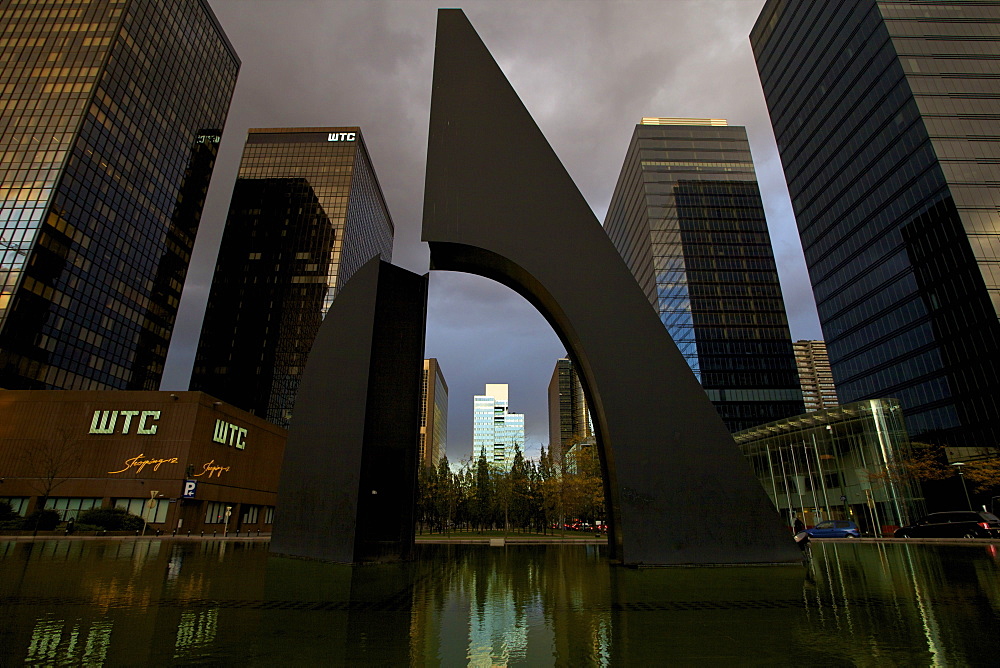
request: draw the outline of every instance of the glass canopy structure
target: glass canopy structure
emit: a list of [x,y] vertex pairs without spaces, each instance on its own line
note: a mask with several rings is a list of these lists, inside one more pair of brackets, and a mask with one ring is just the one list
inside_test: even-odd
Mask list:
[[915,483],[902,475],[898,463],[909,454],[910,446],[899,402],[894,399],[873,399],[839,406],[776,421],[736,433],[734,437],[775,506],[791,526],[798,515],[808,527],[826,519],[847,519],[857,522],[863,533],[880,535],[909,522],[923,512],[923,500]]

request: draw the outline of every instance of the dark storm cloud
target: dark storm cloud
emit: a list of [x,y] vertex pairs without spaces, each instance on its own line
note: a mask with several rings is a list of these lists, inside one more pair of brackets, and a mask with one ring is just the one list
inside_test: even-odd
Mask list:
[[[709,2],[466,2],[463,8],[601,221],[605,214],[634,125],[644,116],[721,117],[748,129],[795,338],[820,338],[798,239],[747,36],[763,0]],[[439,3],[420,0],[344,2],[312,0],[212,0],[212,5],[243,63],[188,281],[163,386],[166,390],[186,387],[225,214],[247,127],[360,125],[397,227],[392,261],[420,274],[427,270],[427,248],[419,240],[436,9]],[[546,387],[557,357],[566,352],[543,319],[521,298],[489,280],[437,271],[431,281],[426,354],[439,358],[450,388],[449,455],[453,460],[467,457],[471,449],[471,399],[487,383],[509,383],[512,408],[525,414],[529,455],[547,441]]]

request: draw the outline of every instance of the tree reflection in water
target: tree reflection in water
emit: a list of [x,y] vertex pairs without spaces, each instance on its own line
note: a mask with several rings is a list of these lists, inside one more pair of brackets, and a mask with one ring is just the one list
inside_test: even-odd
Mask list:
[[355,567],[268,556],[266,542],[139,540],[113,541],[71,540],[28,542],[0,541],[0,643],[5,663],[36,665],[119,665],[211,663],[258,665],[659,665],[667,663],[813,664],[974,665],[992,663],[996,610],[1000,608],[1000,564],[995,544],[927,545],[897,543],[816,542],[810,567],[625,569],[607,564],[603,545],[419,545],[415,562]]

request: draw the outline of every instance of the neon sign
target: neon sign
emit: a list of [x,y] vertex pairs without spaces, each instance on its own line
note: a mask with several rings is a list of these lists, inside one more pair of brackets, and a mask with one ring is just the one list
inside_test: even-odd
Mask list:
[[136,434],[149,435],[156,434],[157,426],[148,422],[160,419],[161,412],[149,410],[143,411],[134,410],[118,411],[102,411],[98,410],[94,412],[89,434],[114,434],[119,417],[122,418],[122,434],[128,434],[134,417],[139,415]]
[[237,449],[244,450],[246,447],[246,443],[243,439],[248,433],[247,429],[224,421],[217,418],[214,428],[213,439],[214,442],[226,445],[233,446]]
[[178,457],[153,459],[143,459],[144,453],[138,456],[125,460],[125,467],[117,471],[108,472],[108,474],[121,474],[134,468],[137,476],[147,466],[152,466],[154,471],[158,471],[162,464],[178,464]]
[[215,465],[215,459],[203,464],[203,469],[201,473],[193,474],[195,478],[207,474],[208,479],[214,475],[216,477],[221,477],[221,472],[229,472],[231,467],[227,466],[221,466]]

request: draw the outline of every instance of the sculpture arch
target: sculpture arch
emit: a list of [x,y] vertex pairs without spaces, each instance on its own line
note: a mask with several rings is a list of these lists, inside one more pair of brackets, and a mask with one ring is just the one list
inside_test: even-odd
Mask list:
[[[423,239],[431,248],[431,268],[478,274],[513,288],[540,311],[566,346],[580,375],[592,413],[604,476],[611,557],[627,565],[734,564],[793,562],[801,558],[772,505],[679,351],[581,194],[461,10],[439,9],[423,215]],[[373,259],[355,274],[335,300],[318,334],[302,377],[284,459],[271,552],[335,561],[356,562],[406,558],[412,549],[420,376],[426,309],[426,278]]]
[[796,559],[795,550],[765,493],[653,309],[576,186],[461,10],[438,10],[422,236],[431,248],[431,269],[461,271],[489,277],[517,291],[542,313],[565,345],[580,374],[593,414],[604,475],[612,556],[626,563],[666,564],[783,562]]

